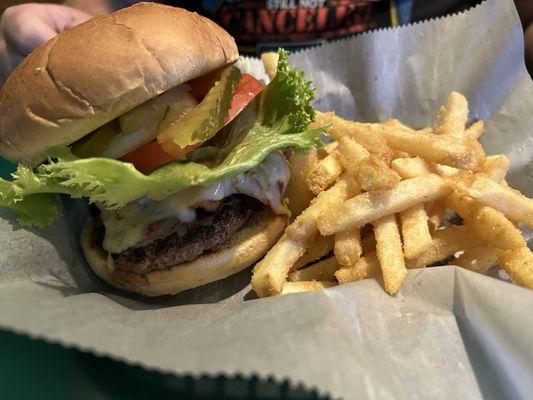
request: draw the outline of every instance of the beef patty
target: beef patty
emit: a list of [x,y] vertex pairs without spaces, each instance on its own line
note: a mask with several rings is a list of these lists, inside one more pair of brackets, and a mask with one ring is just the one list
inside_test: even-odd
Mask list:
[[[262,203],[250,197],[241,195],[232,195],[225,199],[215,212],[209,213],[202,210],[197,210],[197,217],[193,224],[184,224],[164,238],[159,238],[147,243],[143,240],[142,245],[130,248],[121,253],[111,254],[116,268],[139,274],[143,274],[158,270],[164,270],[176,265],[196,259],[203,254],[217,250],[235,234],[239,229],[243,227],[252,215],[263,207]],[[154,224],[164,224],[168,221],[159,221]]]

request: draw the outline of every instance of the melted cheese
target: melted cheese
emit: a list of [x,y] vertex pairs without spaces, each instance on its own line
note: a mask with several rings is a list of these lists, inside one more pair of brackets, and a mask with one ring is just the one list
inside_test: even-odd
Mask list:
[[176,218],[185,223],[193,221],[196,217],[195,209],[205,201],[219,201],[233,194],[243,194],[255,198],[268,206],[277,214],[286,214],[286,209],[282,203],[283,196],[290,178],[290,173],[285,159],[281,153],[276,152],[269,155],[262,163],[250,170],[234,178],[225,180],[206,187],[195,186],[181,191],[159,202],[144,198],[137,201],[119,210],[102,210],[102,218],[106,232],[103,244],[104,249],[111,253],[119,253],[141,241],[144,236],[149,225],[154,222],[170,218]]

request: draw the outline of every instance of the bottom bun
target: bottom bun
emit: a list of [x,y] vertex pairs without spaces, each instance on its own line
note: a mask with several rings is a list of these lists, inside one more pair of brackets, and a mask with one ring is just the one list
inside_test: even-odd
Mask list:
[[118,269],[113,269],[107,264],[108,255],[101,245],[101,240],[93,220],[89,218],[82,232],[81,244],[89,265],[98,276],[110,284],[125,290],[148,296],[156,296],[174,294],[228,277],[244,269],[259,260],[274,244],[282,234],[287,224],[287,218],[266,211],[262,211],[257,213],[224,245],[216,251],[204,254],[192,261],[176,265],[166,270],[161,270],[140,274]]

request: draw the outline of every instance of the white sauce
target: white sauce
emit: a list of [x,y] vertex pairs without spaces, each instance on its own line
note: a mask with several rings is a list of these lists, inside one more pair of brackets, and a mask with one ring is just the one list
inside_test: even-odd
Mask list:
[[144,236],[149,225],[154,222],[170,218],[176,218],[185,223],[193,221],[196,217],[195,209],[202,203],[206,201],[219,201],[233,194],[244,194],[254,198],[269,206],[275,213],[280,214],[287,213],[282,203],[282,199],[290,177],[290,173],[285,159],[281,153],[273,152],[262,163],[250,170],[234,178],[225,180],[206,187],[196,186],[181,191],[159,202],[144,198],[137,201],[119,210],[110,211],[102,210],[102,218],[106,231],[103,246],[106,251],[113,253],[119,253],[141,241]]

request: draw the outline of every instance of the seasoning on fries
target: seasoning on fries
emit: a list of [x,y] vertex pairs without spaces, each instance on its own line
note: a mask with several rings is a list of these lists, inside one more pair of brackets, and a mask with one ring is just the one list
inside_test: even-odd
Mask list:
[[[394,119],[381,123],[363,123],[344,120],[332,113],[317,112],[316,126],[331,125],[329,133],[334,140],[324,149],[290,158],[299,190],[289,192],[289,202],[300,206],[290,208],[297,211],[305,203],[307,208],[293,216],[294,222],[286,228],[285,234],[254,269],[252,285],[259,297],[321,289],[338,284],[380,277],[386,292],[392,295],[398,292],[408,276],[407,269],[422,268],[438,263],[453,265],[481,273],[500,265],[518,285],[533,289],[533,254],[522,236],[518,223],[533,227],[533,201],[507,185],[505,177],[509,168],[509,159],[501,154],[487,156],[478,140],[484,131],[484,121],[477,121],[467,127],[468,103],[463,94],[452,92],[431,126],[415,130]],[[451,221],[460,219],[462,223],[454,226]],[[462,218],[449,218],[456,213]],[[310,200],[310,192],[317,196]]]

